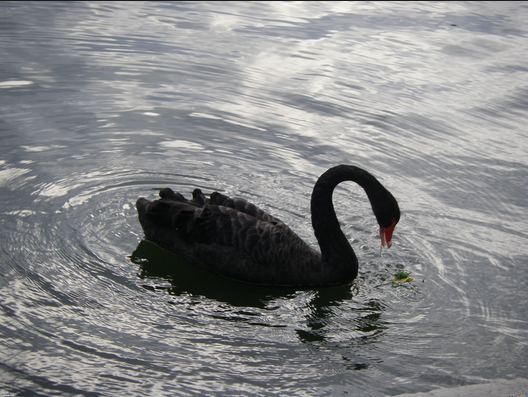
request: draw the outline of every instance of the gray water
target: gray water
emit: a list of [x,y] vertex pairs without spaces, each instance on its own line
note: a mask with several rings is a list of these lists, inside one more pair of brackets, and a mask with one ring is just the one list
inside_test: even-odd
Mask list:
[[[528,149],[528,5],[524,2],[426,2],[422,3],[304,2],[114,2],[1,2],[0,7],[0,309],[0,394],[9,396],[330,395],[381,396],[524,377],[528,374],[527,223]],[[317,176],[336,164],[356,164],[376,175],[398,200],[403,213],[390,249],[381,251],[377,225],[362,191],[352,183],[341,184],[333,196],[338,217],[360,260],[360,274],[354,285],[326,289],[302,290],[253,287],[203,273],[144,240],[133,204],[140,195],[154,200],[159,189],[167,186],[188,196],[194,188],[247,198],[287,223],[310,244],[317,245],[310,224],[309,197]],[[410,272],[415,281],[397,286],[390,281],[398,270]]]

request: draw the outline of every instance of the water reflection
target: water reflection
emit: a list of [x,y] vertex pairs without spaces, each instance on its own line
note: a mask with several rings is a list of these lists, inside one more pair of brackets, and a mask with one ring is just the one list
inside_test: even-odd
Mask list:
[[[305,289],[251,285],[227,279],[192,265],[149,241],[142,240],[130,257],[131,261],[139,266],[138,276],[144,289],[154,292],[162,292],[174,297],[192,297],[199,300],[203,299],[229,305],[227,310],[225,305],[222,314],[217,313],[217,317],[227,320],[278,327],[288,327],[293,326],[300,340],[307,343],[335,340],[337,332],[339,340],[345,334],[357,343],[361,344],[375,342],[387,327],[386,322],[381,318],[386,306],[381,300],[369,298],[366,302],[358,299],[353,304],[356,286],[350,285],[312,289]],[[291,304],[287,301],[293,301],[296,313],[290,313],[291,323],[285,322],[283,310]],[[335,329],[335,324],[343,322],[344,327],[352,327],[344,332],[340,329]],[[343,311],[349,311],[344,322]],[[260,317],[267,317],[268,321],[260,321]],[[178,299],[169,303],[177,304]],[[269,322],[269,316],[275,317]]]
[[142,240],[131,256],[131,261],[141,267],[138,275],[141,279],[154,278],[163,278],[168,280],[172,286],[166,288],[167,292],[173,295],[189,294],[195,296],[201,296],[240,307],[248,307],[265,308],[267,303],[274,298],[295,293],[295,289],[266,287],[247,284],[230,280],[188,263],[180,258],[150,242]]

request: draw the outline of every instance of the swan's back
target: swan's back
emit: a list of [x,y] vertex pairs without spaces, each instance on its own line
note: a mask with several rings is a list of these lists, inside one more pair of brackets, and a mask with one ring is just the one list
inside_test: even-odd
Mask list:
[[140,221],[147,239],[172,252],[193,264],[232,279],[256,284],[277,285],[304,285],[317,284],[322,275],[318,273],[324,270],[321,264],[320,254],[305,243],[283,222],[243,199],[234,199],[216,192],[212,193],[209,198],[205,197],[199,189],[194,190],[192,200],[187,200],[180,194],[167,188],[160,191],[160,199],[152,202],[143,198],[139,199],[136,204]]

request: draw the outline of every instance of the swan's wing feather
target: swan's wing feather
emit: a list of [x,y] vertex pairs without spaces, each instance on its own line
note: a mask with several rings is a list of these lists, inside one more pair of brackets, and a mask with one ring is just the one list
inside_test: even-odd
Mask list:
[[239,198],[232,198],[217,192],[213,192],[210,197],[209,204],[228,207],[250,215],[259,220],[267,222],[273,222],[282,223],[282,221],[266,212],[247,200]]
[[190,201],[190,203],[197,204],[195,205],[201,206],[205,205],[208,201],[208,200],[199,188],[198,190],[198,188],[194,190],[192,194],[193,198]]
[[197,207],[191,204],[184,199],[182,200],[176,200],[165,197],[158,200],[156,200],[148,204],[146,208],[146,213],[152,221],[161,226],[169,227],[173,226],[172,218],[179,213],[186,213],[193,214]]
[[290,235],[295,236],[286,225],[281,222],[266,222],[246,213],[230,207],[206,204],[203,208],[190,209],[186,207],[172,216],[172,224],[186,241],[197,245],[216,245],[235,248],[238,252],[245,252],[254,262],[267,263],[277,261],[285,250],[285,245],[292,240]]

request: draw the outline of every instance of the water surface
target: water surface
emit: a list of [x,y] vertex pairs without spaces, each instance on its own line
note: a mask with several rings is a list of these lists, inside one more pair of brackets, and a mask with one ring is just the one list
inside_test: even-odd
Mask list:
[[[361,2],[132,2],[56,3],[0,2],[0,189],[1,193],[0,266],[0,390],[15,395],[346,395],[379,396],[480,383],[495,379],[526,377],[528,348],[527,277],[528,93],[528,8],[524,2],[429,2],[425,3]],[[360,275],[354,285],[314,290],[279,289],[247,286],[204,273],[145,241],[133,206],[138,197],[155,198],[159,189],[167,186],[188,196],[194,188],[247,198],[287,223],[312,245],[317,244],[310,227],[309,195],[317,177],[328,168],[340,163],[359,165],[377,176],[399,201],[403,214],[390,250],[381,252],[376,223],[363,192],[351,182],[337,188],[334,200],[339,219],[360,260]],[[397,287],[390,281],[398,270],[410,271],[416,281]]]

